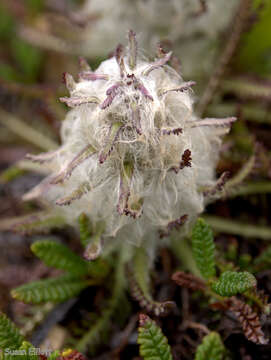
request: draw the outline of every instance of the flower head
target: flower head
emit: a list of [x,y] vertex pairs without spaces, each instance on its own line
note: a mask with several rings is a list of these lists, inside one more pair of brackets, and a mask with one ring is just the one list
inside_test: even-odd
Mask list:
[[116,237],[121,240],[136,242],[167,236],[173,228],[181,226],[187,231],[190,224],[197,215],[203,211],[206,201],[202,188],[215,186],[215,170],[222,135],[226,132],[234,118],[199,120],[193,112],[193,100],[191,91],[192,81],[186,82],[167,64],[171,57],[171,53],[164,53],[160,48],[155,61],[150,62],[139,55],[135,32],[130,31],[128,49],[118,46],[113,57],[101,63],[96,71],[92,71],[82,58],[78,83],[68,73],[63,77],[71,96],[60,99],[73,109],[68,113],[61,130],[62,146],[55,152],[28,157],[47,166],[52,173],[39,187],[26,195],[25,200],[40,195],[53,207],[54,211],[61,211],[66,217],[68,223],[75,224],[79,215],[83,212],[88,215],[106,244],[112,242]]

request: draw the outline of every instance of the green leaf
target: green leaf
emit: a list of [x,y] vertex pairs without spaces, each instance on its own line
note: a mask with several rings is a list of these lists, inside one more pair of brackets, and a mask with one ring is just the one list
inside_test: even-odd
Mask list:
[[193,229],[192,234],[192,243],[193,253],[197,266],[201,273],[204,278],[208,279],[212,277],[216,274],[214,257],[215,247],[213,235],[211,228],[203,219],[199,218],[196,223]]
[[21,345],[24,339],[23,338],[20,334],[19,331],[13,323],[9,320],[5,314],[1,313],[0,314],[0,348],[5,349],[7,348],[12,349],[18,349]]
[[68,274],[69,275],[64,275],[54,278],[37,281],[23,285],[19,287],[12,290],[11,295],[16,299],[23,302],[28,303],[38,304],[46,302],[62,302],[79,294],[82,290],[88,286],[88,282],[72,275]]
[[51,240],[41,240],[43,241],[38,241],[32,244],[31,249],[35,254],[38,257],[48,266],[53,267],[64,270],[76,275],[85,275],[88,271],[88,267],[87,262],[82,259],[77,255],[71,251],[68,247],[64,245]]
[[138,331],[139,333],[137,342],[140,346],[140,356],[142,356],[144,360],[173,360],[170,347],[167,339],[163,334],[161,330],[158,325],[145,314],[140,314],[140,325]]
[[247,272],[242,272],[226,271],[220,276],[219,280],[212,284],[212,290],[221,296],[225,296],[229,297],[247,291],[247,290],[256,286],[256,279],[251,273]]
[[223,360],[223,357],[225,353],[225,348],[223,344],[219,334],[215,332],[211,332],[211,333],[204,337],[202,342],[198,347],[196,353],[195,360]]

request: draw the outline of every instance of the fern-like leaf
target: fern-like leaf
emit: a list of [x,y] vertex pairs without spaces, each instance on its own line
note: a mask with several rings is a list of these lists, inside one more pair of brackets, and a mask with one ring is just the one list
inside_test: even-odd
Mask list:
[[5,314],[1,313],[0,314],[0,348],[3,349],[9,348],[10,349],[18,349],[21,345],[24,339],[23,338],[20,334],[19,331],[13,323],[9,320]]
[[223,344],[219,334],[215,332],[210,333],[204,337],[202,342],[198,347],[196,353],[195,360],[222,360],[224,356],[225,352],[225,348]]
[[74,253],[67,247],[65,245],[48,240],[41,240],[43,241],[38,241],[32,244],[31,249],[35,254],[38,257],[48,266],[53,267],[64,270],[76,275],[85,275],[88,271],[88,267],[86,262]]
[[249,305],[234,297],[232,297],[229,303],[229,309],[235,314],[241,325],[245,336],[247,337],[247,339],[257,344],[267,344],[268,340],[266,339],[262,330],[260,320],[258,315]]
[[256,279],[251,273],[247,272],[243,272],[225,271],[220,277],[217,281],[212,284],[212,290],[221,296],[228,297],[235,295],[239,293],[243,293],[249,289],[256,287]]
[[64,301],[77,295],[85,288],[88,286],[88,282],[84,280],[69,274],[54,278],[37,281],[26,284],[12,290],[11,293],[14,298],[18,300],[23,302],[28,303],[38,304],[50,301],[55,303]]
[[211,228],[203,219],[199,218],[193,229],[192,234],[192,243],[193,253],[197,266],[201,273],[204,278],[208,279],[214,276],[216,272],[215,268],[215,264],[214,257],[215,247],[213,235]]
[[159,326],[145,314],[139,314],[139,327],[138,332],[139,332],[137,341],[140,346],[140,354],[144,360],[173,360],[170,347],[167,339],[163,334]]

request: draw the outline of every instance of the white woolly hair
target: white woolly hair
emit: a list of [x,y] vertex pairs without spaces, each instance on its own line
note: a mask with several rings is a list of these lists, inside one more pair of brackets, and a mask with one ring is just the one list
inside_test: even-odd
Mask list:
[[215,169],[218,158],[222,135],[228,131],[229,125],[234,119],[212,119],[198,120],[193,111],[192,82],[185,82],[167,63],[172,55],[161,52],[153,63],[138,57],[135,32],[129,31],[129,48],[118,47],[114,57],[101,63],[96,71],[91,71],[85,61],[81,60],[82,69],[77,84],[70,75],[66,74],[66,83],[71,96],[60,99],[72,108],[63,123],[61,130],[62,145],[58,152],[31,156],[31,160],[43,163],[52,173],[41,185],[25,196],[27,200],[39,195],[56,211],[61,211],[69,224],[76,225],[79,214],[84,213],[89,216],[93,224],[103,224],[103,238],[105,245],[112,246],[115,238],[137,244],[155,240],[159,243],[159,236],[166,237],[174,227],[182,226],[183,232],[187,232],[197,215],[204,210],[206,199],[201,189],[215,186]]

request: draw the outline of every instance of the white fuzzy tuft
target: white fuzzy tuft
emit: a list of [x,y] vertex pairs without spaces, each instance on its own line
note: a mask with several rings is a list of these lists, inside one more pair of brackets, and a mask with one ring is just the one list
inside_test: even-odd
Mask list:
[[[191,223],[204,209],[206,200],[199,188],[215,186],[215,167],[218,159],[222,133],[228,128],[233,119],[222,121],[215,119],[208,119],[202,123],[193,114],[193,100],[190,88],[193,82],[185,83],[179,75],[166,64],[171,54],[162,55],[152,64],[138,57],[135,34],[130,31],[128,49],[117,48],[116,56],[103,62],[95,72],[86,70],[79,74],[79,82],[75,83],[71,77],[66,75],[66,81],[70,91],[70,98],[62,100],[73,108],[68,114],[61,128],[62,148],[51,156],[42,155],[43,164],[48,166],[53,173],[38,190],[32,192],[30,198],[41,195],[52,206],[61,210],[70,224],[75,225],[78,217],[82,212],[86,213],[93,223],[103,224],[103,241],[105,245],[115,241],[126,241],[139,244],[144,240],[153,242],[153,238],[165,237],[177,226],[181,226],[187,232]],[[39,160],[40,156],[33,159]]]

